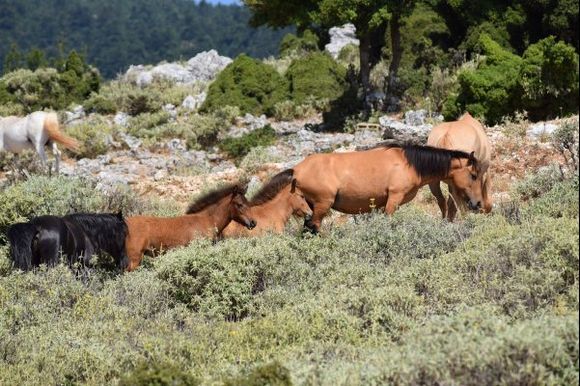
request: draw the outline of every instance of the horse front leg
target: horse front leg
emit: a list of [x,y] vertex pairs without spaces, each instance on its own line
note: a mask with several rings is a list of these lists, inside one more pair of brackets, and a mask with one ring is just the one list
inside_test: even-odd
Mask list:
[[448,209],[447,218],[449,222],[453,222],[455,218],[458,211],[458,208],[463,209],[462,199],[456,189],[453,185],[449,185],[449,189],[450,195],[448,199]]
[[405,197],[405,193],[393,192],[389,192],[387,196],[387,202],[385,208],[385,213],[388,215],[392,215],[403,201],[404,201]]
[[440,186],[440,182],[437,182],[429,184],[429,187],[431,192],[435,197],[437,201],[439,207],[441,211],[442,217],[444,220],[446,217],[448,208],[447,207],[447,203],[444,196]]
[[313,234],[317,234],[319,232],[322,220],[328,212],[332,206],[334,202],[333,200],[327,200],[323,201],[319,201],[314,203],[313,208],[313,214],[310,220],[305,219],[304,226],[304,231],[309,231]]

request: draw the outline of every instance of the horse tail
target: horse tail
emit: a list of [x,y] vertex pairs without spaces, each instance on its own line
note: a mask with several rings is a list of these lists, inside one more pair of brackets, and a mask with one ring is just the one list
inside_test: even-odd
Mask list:
[[13,261],[15,266],[18,268],[26,271],[32,269],[33,264],[32,257],[32,245],[37,233],[37,228],[33,224],[27,223],[20,223],[11,225],[6,233],[10,244],[10,256]]
[[56,142],[60,143],[66,148],[75,152],[79,150],[79,144],[77,140],[73,138],[68,136],[61,131],[59,127],[58,118],[56,113],[48,113],[44,121],[44,127],[50,139]]

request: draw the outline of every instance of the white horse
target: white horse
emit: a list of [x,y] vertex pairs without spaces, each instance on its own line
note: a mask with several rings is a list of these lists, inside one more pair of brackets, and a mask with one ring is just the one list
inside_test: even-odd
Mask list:
[[41,159],[43,166],[47,166],[47,156],[44,149],[45,145],[50,142],[55,159],[55,169],[58,174],[61,155],[56,143],[60,143],[66,148],[74,151],[78,150],[79,145],[76,140],[64,134],[59,128],[58,118],[55,112],[44,112],[40,111],[32,113],[25,117],[7,116],[9,117],[0,117],[0,150],[6,150],[17,154],[27,149],[35,149]]

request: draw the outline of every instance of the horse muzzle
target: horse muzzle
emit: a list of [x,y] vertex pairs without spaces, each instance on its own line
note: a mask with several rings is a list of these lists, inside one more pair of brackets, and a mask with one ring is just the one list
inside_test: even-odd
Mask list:
[[251,221],[246,221],[246,225],[247,229],[251,230],[255,228],[257,224],[258,223],[254,220],[249,220]]
[[481,208],[481,202],[479,201],[475,204],[470,200],[468,198],[467,203],[467,205],[470,210],[472,211],[479,212]]
[[308,214],[304,216],[304,220],[308,222],[312,220],[313,217],[312,214]]

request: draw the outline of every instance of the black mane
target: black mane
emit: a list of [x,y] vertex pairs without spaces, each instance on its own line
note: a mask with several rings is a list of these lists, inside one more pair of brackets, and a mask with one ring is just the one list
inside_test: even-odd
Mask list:
[[199,212],[207,207],[216,203],[220,200],[229,195],[236,193],[245,194],[247,187],[244,185],[237,184],[233,184],[217,189],[206,194],[189,205],[188,209],[186,210],[186,214],[193,214]]
[[463,151],[446,149],[429,146],[392,144],[380,145],[386,148],[401,148],[408,163],[413,167],[420,177],[426,177],[439,176],[443,177],[448,175],[451,167],[451,161],[454,159],[464,158],[470,160],[475,167],[476,161],[473,155]]
[[288,169],[279,173],[270,179],[270,181],[259,190],[253,197],[250,202],[250,206],[255,206],[260,205],[271,200],[285,187],[292,182],[294,173],[293,169]]

